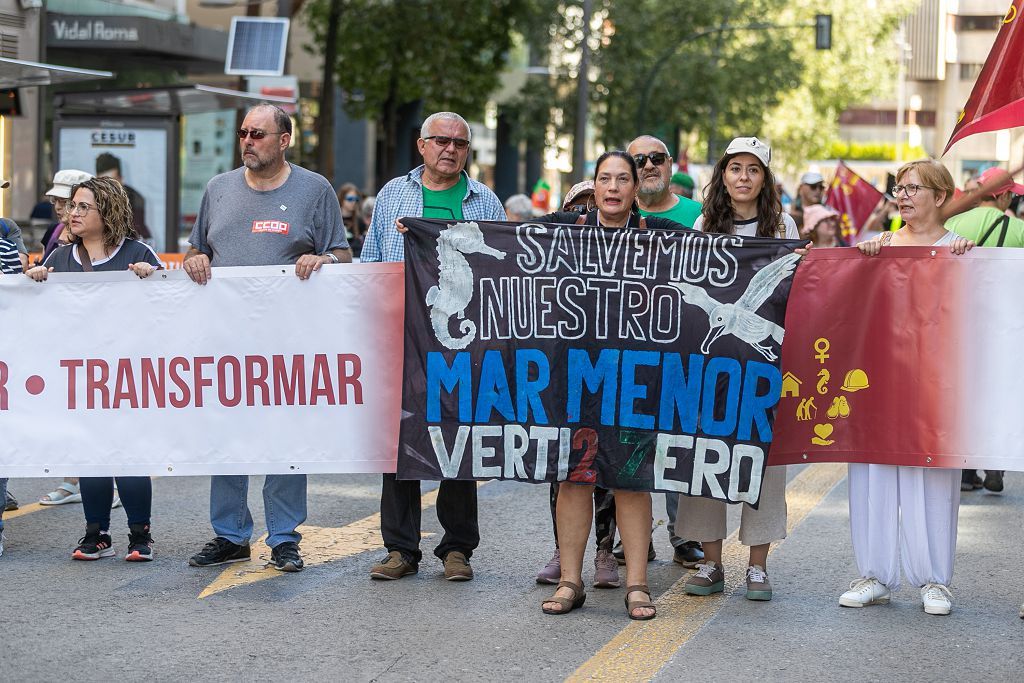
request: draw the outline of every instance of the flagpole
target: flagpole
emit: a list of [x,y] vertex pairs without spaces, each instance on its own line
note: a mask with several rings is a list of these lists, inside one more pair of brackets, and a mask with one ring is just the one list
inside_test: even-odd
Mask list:
[[898,75],[897,109],[896,116],[897,120],[898,142],[896,148],[896,161],[899,166],[903,164],[903,149],[905,137],[904,121],[906,106],[906,63],[909,45],[906,43],[904,23],[901,23],[896,36],[898,55]]

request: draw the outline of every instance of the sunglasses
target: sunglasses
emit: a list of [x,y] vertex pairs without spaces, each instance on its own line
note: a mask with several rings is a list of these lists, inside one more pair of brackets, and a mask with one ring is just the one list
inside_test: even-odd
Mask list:
[[269,135],[282,135],[284,132],[269,132],[257,129],[248,130],[243,128],[237,131],[237,135],[240,140],[244,140],[248,137],[250,137],[254,140],[260,140]]
[[653,166],[661,166],[669,157],[669,155],[665,153],[656,152],[648,154],[639,154],[632,156],[638,169],[641,169],[645,166],[648,159],[650,160]]
[[447,136],[429,136],[422,139],[426,140],[431,140],[440,148],[446,148],[448,145],[453,144],[457,150],[464,150],[468,148],[470,141],[466,139],[449,137]]

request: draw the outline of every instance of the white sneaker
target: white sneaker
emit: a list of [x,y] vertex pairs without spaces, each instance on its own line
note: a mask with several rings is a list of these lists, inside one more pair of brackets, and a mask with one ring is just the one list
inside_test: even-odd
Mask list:
[[920,589],[923,608],[926,613],[934,615],[948,615],[951,611],[951,601],[952,595],[947,586],[941,584],[929,583]]
[[851,582],[849,590],[842,594],[839,600],[840,605],[846,607],[861,607],[879,604],[888,604],[890,600],[890,590],[874,578],[862,578]]
[[[0,530],[0,556],[2,556],[4,551],[4,544],[5,538],[4,533]],[[1024,607],[1022,607],[1022,618],[1024,618]]]

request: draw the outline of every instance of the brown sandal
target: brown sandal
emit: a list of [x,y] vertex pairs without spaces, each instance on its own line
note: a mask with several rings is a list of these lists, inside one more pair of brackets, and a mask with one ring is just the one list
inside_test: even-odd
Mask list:
[[[646,620],[653,619],[656,615],[656,606],[650,600],[644,601],[637,601],[629,602],[628,597],[629,593],[636,591],[645,593],[650,597],[651,593],[647,585],[633,585],[627,587],[624,601],[628,616],[633,620]],[[640,608],[650,608],[655,610],[655,613],[648,616],[634,616],[633,611]]]
[[[566,598],[555,596],[550,597],[542,601],[542,611],[547,614],[555,615],[566,614],[580,607],[585,603],[586,595],[581,585],[567,581],[561,581],[555,590],[565,587],[569,588],[573,590],[573,598]],[[560,610],[553,610],[543,607],[543,603],[547,603],[552,602],[559,604],[561,608]]]

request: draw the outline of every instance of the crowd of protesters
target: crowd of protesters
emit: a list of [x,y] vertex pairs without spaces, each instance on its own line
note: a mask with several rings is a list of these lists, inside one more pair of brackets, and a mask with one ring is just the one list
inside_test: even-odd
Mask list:
[[[597,160],[593,178],[570,187],[558,212],[542,214],[527,195],[512,195],[503,202],[465,171],[473,134],[469,124],[455,112],[438,112],[424,119],[417,144],[424,163],[389,181],[374,198],[348,182],[334,190],[325,178],[284,160],[292,134],[289,116],[273,105],[259,105],[248,112],[238,133],[243,166],[209,181],[184,260],[184,271],[198,285],[207,284],[218,266],[292,264],[298,277],[307,280],[326,263],[404,261],[403,217],[575,224],[619,230],[657,229],[804,241],[798,250],[848,246],[839,210],[824,204],[826,179],[815,170],[803,174],[791,209],[785,212],[768,145],[756,137],[739,137],[730,142],[703,187],[674,163],[668,144],[652,135],[640,135],[623,150],[608,150]],[[1003,473],[924,468],[850,464],[849,505],[853,548],[859,576],[838,599],[843,607],[885,604],[900,584],[900,561],[907,580],[920,590],[922,608],[929,614],[949,614],[960,493],[982,487],[997,493],[1003,489]],[[564,482],[551,485],[550,504],[555,553],[537,575],[536,582],[558,586],[540,605],[545,614],[564,615],[584,605],[583,559],[592,528],[597,528],[594,588],[619,589],[618,564],[625,564],[624,609],[631,620],[655,619],[658,610],[647,584],[647,563],[654,558],[652,494]],[[42,262],[30,266],[18,225],[4,219],[0,248],[0,271],[45,282],[49,273],[129,270],[144,279],[161,266],[156,254],[141,241],[130,195],[117,179],[69,169],[57,171],[48,194],[58,222],[44,239]],[[1024,223],[1009,214],[1010,203],[1024,188],[1012,182],[992,186],[984,174],[978,181],[987,189],[978,206],[943,224],[942,211],[956,193],[951,175],[938,161],[905,163],[898,171],[894,188],[869,217],[869,238],[856,245],[868,257],[899,246],[939,246],[961,255],[975,246],[1024,246]],[[66,480],[39,500],[46,505],[82,502],[87,530],[70,556],[83,562],[113,556],[110,508],[124,505],[129,529],[126,561],[153,560],[150,512],[153,489],[149,477],[115,477],[91,477]],[[705,597],[724,590],[723,540],[726,535],[726,503],[697,497],[665,495],[674,562],[695,570],[682,584],[687,594]],[[382,536],[387,553],[368,573],[375,580],[397,580],[417,572],[420,564],[420,483],[384,474],[380,504]],[[742,504],[739,541],[750,548],[745,575],[747,599],[765,602],[773,597],[766,565],[770,544],[786,537],[786,466],[766,467],[759,507]],[[199,568],[249,560],[254,523],[247,504],[248,476],[219,476],[211,478],[210,519],[215,537],[188,561]],[[449,581],[472,581],[471,557],[480,540],[476,484],[471,481],[441,481],[435,510],[445,532],[434,551]],[[306,518],[306,475],[269,475],[262,486],[273,567],[294,573],[303,569],[298,527]],[[236,226],[272,218],[285,201],[293,208],[291,224],[305,226],[284,238]],[[0,479],[5,509],[18,508],[5,479]],[[0,555],[5,548],[0,508]]]

